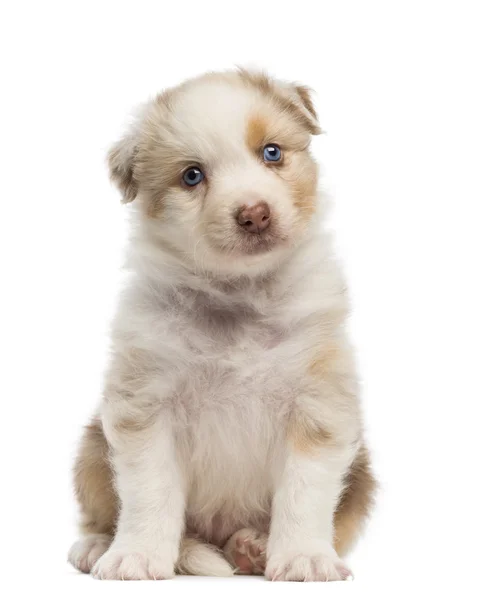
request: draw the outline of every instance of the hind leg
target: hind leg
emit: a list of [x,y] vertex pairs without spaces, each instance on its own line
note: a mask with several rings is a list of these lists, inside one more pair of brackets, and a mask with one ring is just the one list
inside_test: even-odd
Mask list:
[[262,533],[252,528],[245,528],[238,531],[231,536],[223,548],[224,554],[229,562],[236,570],[236,574],[251,575],[260,575],[264,574],[266,559],[267,534]]
[[112,536],[105,534],[90,534],[76,541],[71,548],[68,555],[68,560],[75,568],[84,573],[90,573],[94,565],[97,561],[108,549],[112,541]]
[[80,506],[82,517],[80,529],[84,536],[74,543],[69,552],[68,559],[73,566],[84,573],[90,573],[94,564],[107,550],[111,544],[117,518],[118,506],[117,496],[113,486],[113,475],[108,458],[109,450],[100,421],[96,418],[85,429],[81,442],[74,469],[74,479],[76,496]]

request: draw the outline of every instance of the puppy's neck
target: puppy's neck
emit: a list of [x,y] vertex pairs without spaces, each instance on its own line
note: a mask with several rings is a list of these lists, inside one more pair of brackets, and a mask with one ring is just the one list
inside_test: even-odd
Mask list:
[[201,294],[206,297],[211,297],[213,302],[230,304],[235,303],[257,304],[263,300],[271,302],[298,286],[302,280],[314,272],[319,262],[319,251],[319,236],[316,238],[310,237],[286,254],[283,260],[263,270],[258,269],[253,273],[227,273],[204,269],[183,260],[169,248],[158,243],[153,246],[144,239],[138,240],[132,245],[126,267],[148,286],[154,290],[174,290],[178,293],[188,295]]

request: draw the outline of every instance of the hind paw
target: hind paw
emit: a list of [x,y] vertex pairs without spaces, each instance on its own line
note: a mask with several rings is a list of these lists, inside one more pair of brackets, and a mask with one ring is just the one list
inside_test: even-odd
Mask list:
[[90,573],[94,565],[97,561],[108,549],[112,541],[112,537],[106,534],[90,534],[74,543],[69,552],[68,556],[68,560],[75,568],[84,573]]
[[245,528],[233,534],[229,539],[224,547],[224,553],[227,559],[236,570],[236,574],[253,575],[260,575],[264,573],[266,562],[266,555],[267,535],[251,528]]

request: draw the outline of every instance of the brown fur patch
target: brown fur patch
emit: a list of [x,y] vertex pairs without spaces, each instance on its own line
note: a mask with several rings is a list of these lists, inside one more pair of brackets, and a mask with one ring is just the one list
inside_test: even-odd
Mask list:
[[[291,85],[292,96],[288,94],[288,88],[285,89],[264,73],[260,72],[249,71],[245,69],[239,69],[239,75],[244,83],[259,90],[262,94],[266,96],[283,112],[289,113],[291,117],[312,134],[316,134],[320,133],[320,129],[316,121],[316,117],[312,101],[310,97],[308,88],[300,86],[301,92],[299,92],[299,86]],[[312,119],[302,111],[300,104],[303,104],[311,114]],[[298,103],[293,99],[296,95],[298,98]]]
[[333,393],[341,401],[344,406],[349,405],[354,402],[358,391],[355,378],[352,377],[354,367],[352,361],[350,350],[334,340],[333,339],[329,345],[321,345],[313,350],[312,358],[307,370],[308,374],[316,381],[325,387],[326,392]]
[[317,168],[314,162],[311,160],[304,160],[302,165],[298,165],[296,176],[292,181],[291,185],[293,192],[294,204],[299,210],[302,219],[309,220],[315,210],[317,201]]
[[335,549],[341,555],[345,555],[352,546],[361,532],[364,523],[373,508],[375,492],[378,486],[371,469],[369,453],[366,447],[362,444],[345,478],[345,487],[338,504],[335,514],[334,524],[335,532]]
[[317,352],[315,357],[310,364],[308,370],[310,375],[316,378],[324,378],[330,371],[334,362],[340,358],[341,350],[336,344],[331,344]]
[[303,454],[312,454],[320,447],[331,441],[331,434],[320,424],[313,419],[308,415],[299,410],[295,410],[289,419],[287,431],[287,437],[295,450]]
[[246,135],[246,141],[247,145],[254,153],[258,153],[261,148],[268,142],[268,124],[266,119],[259,115],[254,115],[248,120]]
[[118,511],[118,501],[113,482],[113,473],[109,460],[109,447],[99,419],[93,419],[91,423],[86,427],[84,433],[74,467],[74,482],[76,495],[82,512],[81,529],[83,533],[99,533],[113,535],[115,528]]

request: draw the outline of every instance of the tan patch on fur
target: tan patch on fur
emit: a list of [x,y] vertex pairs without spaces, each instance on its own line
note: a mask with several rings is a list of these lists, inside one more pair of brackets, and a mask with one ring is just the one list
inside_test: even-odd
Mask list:
[[335,514],[334,524],[335,532],[335,549],[341,556],[346,554],[352,546],[361,532],[363,525],[373,508],[375,492],[378,486],[371,469],[369,453],[364,444],[359,450],[345,478],[345,487],[338,504]]
[[331,371],[333,363],[340,358],[340,348],[335,344],[331,344],[317,352],[315,357],[310,364],[308,370],[310,375],[317,378],[323,378]]
[[[239,75],[244,83],[257,89],[264,95],[270,98],[273,103],[277,105],[281,112],[285,111],[296,121],[312,134],[316,134],[320,133],[320,129],[316,121],[317,117],[307,87],[291,85],[292,94],[298,96],[298,103],[291,98],[285,89],[274,80],[264,73],[260,72],[249,71],[245,69],[239,69]],[[311,115],[312,119],[301,110],[300,104],[304,105]]]
[[309,220],[316,208],[317,198],[317,168],[315,164],[312,160],[304,160],[302,166],[300,164],[297,171],[296,176],[292,181],[291,185],[293,192],[294,203],[300,212],[301,218]]
[[258,153],[261,148],[269,141],[267,137],[268,133],[268,124],[266,119],[259,115],[254,115],[249,120],[247,125],[246,140],[247,145],[254,153]]
[[[114,475],[110,460],[110,449],[99,418],[95,418],[85,429],[74,467],[74,482],[76,495],[82,512],[81,527],[82,533],[114,534],[118,513],[119,501],[114,485]],[[121,402],[124,409],[120,418],[114,425],[115,431],[120,437],[136,433],[151,425],[154,409],[149,405],[143,405],[133,410],[128,398],[149,382],[153,367],[151,355],[143,350],[130,347],[125,354],[116,357],[109,378],[114,381],[106,389],[105,402]]]
[[109,447],[99,419],[94,419],[85,429],[74,467],[74,482],[76,495],[82,512],[81,529],[83,533],[99,533],[113,535],[118,512],[118,500],[113,483],[113,474],[109,460]]
[[308,374],[316,381],[325,387],[325,392],[333,393],[341,401],[344,406],[349,406],[355,399],[358,392],[356,382],[352,375],[354,369],[350,349],[333,340],[328,344],[322,344],[313,349],[311,361],[307,369]]
[[320,424],[306,414],[299,410],[295,410],[289,420],[287,431],[287,437],[295,450],[303,454],[312,454],[320,447],[331,441],[331,434]]

